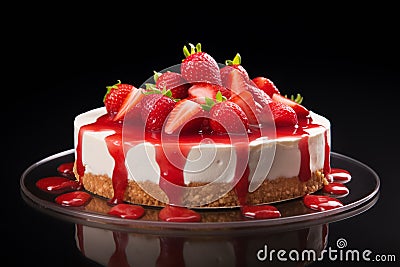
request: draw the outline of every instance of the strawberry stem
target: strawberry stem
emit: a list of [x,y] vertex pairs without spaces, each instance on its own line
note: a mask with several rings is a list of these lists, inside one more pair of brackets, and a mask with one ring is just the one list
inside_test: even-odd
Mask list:
[[191,43],[189,43],[190,48],[191,48],[189,53],[189,51],[186,45],[183,48],[183,53],[186,59],[189,56],[198,52],[201,52],[201,44],[199,43],[198,42],[196,46],[195,46]]
[[221,91],[219,91],[217,92],[215,97],[217,102],[222,102],[227,100],[227,99],[226,97],[222,95]]
[[208,97],[205,97],[205,104],[203,104],[200,106],[204,109],[203,110],[207,111],[211,110],[211,108],[215,105],[215,101],[212,99]]
[[199,43],[197,43],[196,48],[196,52],[201,52],[201,44]]
[[[303,100],[303,97],[298,93],[295,98],[294,94],[293,96],[292,94],[290,97],[291,100],[299,104],[301,104]],[[289,98],[286,94],[285,96],[287,98]]]
[[158,80],[158,78],[163,74],[155,71],[153,71],[154,73],[153,78],[155,82]]
[[111,91],[113,89],[118,89],[118,85],[122,83],[121,82],[120,80],[117,80],[117,83],[111,86],[106,86],[107,91],[106,92],[106,93],[103,98],[103,102],[104,102],[107,96]]
[[142,93],[146,95],[157,94],[161,94],[170,98],[176,102],[180,101],[179,100],[172,97],[172,92],[168,88],[168,91],[164,85],[164,88],[161,90],[154,85],[155,84],[147,83],[146,86],[146,91],[145,89]]
[[190,52],[189,52],[187,47],[185,45],[183,48],[183,51],[185,58],[191,55]]
[[218,91],[215,97],[215,102],[212,98],[206,97],[205,98],[205,104],[203,104],[200,106],[204,109],[202,110],[208,111],[217,103],[219,103],[227,100],[228,99],[224,96],[222,94],[220,91]]
[[236,65],[240,65],[241,63],[241,57],[239,53],[237,53],[234,58],[233,60],[227,60],[226,59],[225,64],[229,66]]

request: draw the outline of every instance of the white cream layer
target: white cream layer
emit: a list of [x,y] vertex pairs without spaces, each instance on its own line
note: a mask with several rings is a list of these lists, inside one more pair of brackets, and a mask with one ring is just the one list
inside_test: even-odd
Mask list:
[[[270,140],[262,137],[249,143],[249,158],[248,163],[250,171],[249,178],[250,182],[249,191],[253,191],[261,184],[264,179],[290,178],[298,175],[300,169],[301,155],[298,145],[300,138],[291,136]],[[233,180],[238,156],[233,146],[222,144],[200,144],[192,147],[188,155],[185,166],[184,177],[185,183],[219,181],[229,182]],[[106,175],[111,178],[115,163],[107,148],[105,137],[114,133],[113,131],[94,132],[88,131],[83,134],[82,143],[82,160],[87,172],[97,175]],[[126,163],[128,171],[128,179],[139,181],[150,181],[158,184],[160,177],[160,168],[156,162],[154,145],[146,142],[133,147],[126,153]],[[324,132],[328,131],[328,141],[330,146],[330,122],[325,118],[315,113],[311,112],[313,123],[323,126],[306,130],[309,134],[310,169],[315,171],[323,168],[325,155],[325,141]],[[101,107],[81,114],[76,117],[74,123],[74,139],[76,148],[78,139],[78,133],[81,126],[95,122],[97,118],[106,113],[105,107]]]

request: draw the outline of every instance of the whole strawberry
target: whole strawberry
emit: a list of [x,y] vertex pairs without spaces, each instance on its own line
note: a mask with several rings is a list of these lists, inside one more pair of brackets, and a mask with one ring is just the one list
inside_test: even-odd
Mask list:
[[176,103],[173,99],[163,94],[155,93],[151,93],[144,96],[144,97],[141,101],[141,106],[142,110],[141,113],[142,119],[145,124],[145,131],[160,131],[165,123],[167,117],[174,107]]
[[241,64],[241,57],[239,53],[237,53],[234,58],[233,60],[226,60],[225,63],[226,66],[225,66],[220,69],[220,72],[222,83],[225,87],[226,86],[229,73],[233,70],[235,69],[237,70],[242,74],[246,81],[249,81],[249,76],[246,70]]
[[262,90],[266,93],[272,98],[274,94],[280,94],[280,92],[273,82],[269,79],[265,77],[261,76],[259,76],[252,79],[252,80],[256,86]]
[[107,91],[105,95],[104,96],[103,101],[106,109],[110,116],[114,117],[117,112],[119,111],[121,106],[125,99],[132,90],[134,88],[133,85],[123,83],[119,80],[118,79],[117,83],[111,86],[107,86]]
[[183,99],[187,97],[188,97],[188,89],[191,85],[186,81],[180,73],[169,71],[167,71],[163,73],[155,72],[154,77],[154,79],[156,82],[155,86],[160,90],[167,89],[165,90],[170,90],[174,99]]
[[249,124],[248,119],[245,113],[238,104],[230,101],[223,101],[217,103],[213,105],[209,112],[210,112],[209,124],[211,128],[215,133],[222,134],[227,133],[242,134],[246,133],[249,128]]
[[222,85],[220,71],[218,64],[212,56],[205,52],[201,52],[201,45],[199,42],[196,46],[196,48],[193,44],[189,44],[191,49],[190,52],[186,46],[184,46],[183,50],[185,57],[181,64],[181,73],[184,78],[190,83],[199,82],[205,82],[220,85]]
[[[275,101],[271,101],[268,105],[264,106],[260,117],[260,121],[263,123],[274,123],[276,127],[293,127],[297,125],[298,124],[298,120],[297,115],[293,108],[283,103]],[[271,122],[271,119],[273,119],[273,122]],[[272,117],[269,115],[271,113]]]

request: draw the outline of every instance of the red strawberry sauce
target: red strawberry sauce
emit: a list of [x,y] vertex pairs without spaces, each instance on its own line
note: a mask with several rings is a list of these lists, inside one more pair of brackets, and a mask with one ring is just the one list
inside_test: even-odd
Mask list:
[[162,209],[159,214],[159,219],[164,221],[173,222],[199,222],[201,219],[201,215],[197,212],[193,210],[182,207],[168,205]]
[[66,193],[60,195],[55,198],[55,202],[63,206],[71,206],[76,207],[85,205],[92,197],[89,193],[82,191],[74,191]]
[[78,190],[81,186],[77,181],[69,179],[65,177],[53,176],[49,177],[46,177],[41,179],[36,182],[36,186],[42,190],[45,191],[53,191],[59,193],[60,191],[73,190]]
[[321,211],[325,211],[341,207],[343,206],[342,202],[335,198],[329,196],[317,195],[306,195],[303,199],[304,204],[309,208],[314,210]]
[[349,188],[348,190],[347,186],[342,183],[338,182],[332,182],[327,185],[324,186],[322,190],[324,191],[322,192],[328,193],[333,195],[337,195],[342,196],[347,195],[349,192]]
[[143,216],[145,211],[143,207],[138,205],[133,205],[125,203],[121,203],[113,206],[108,213],[108,214],[123,218],[132,219],[137,219]]
[[338,168],[332,168],[330,172],[328,173],[327,178],[329,181],[334,182],[348,183],[351,179],[351,174],[346,170]]
[[73,169],[74,163],[75,162],[68,162],[61,164],[57,169],[58,172],[63,175],[69,177],[74,177]]
[[[145,141],[153,143],[156,148],[156,160],[160,168],[160,186],[167,195],[170,201],[168,205],[160,211],[159,219],[164,221],[187,222],[201,221],[201,216],[196,211],[171,205],[180,203],[182,194],[179,189],[185,187],[183,173],[183,168],[188,154],[192,146],[200,143],[206,138],[215,143],[233,144],[237,153],[237,163],[234,180],[235,185],[234,190],[239,200],[241,207],[241,211],[244,217],[255,219],[264,219],[277,218],[281,216],[279,210],[270,205],[262,205],[252,206],[247,204],[249,168],[247,164],[249,153],[248,143],[263,135],[259,129],[252,129],[246,136],[231,138],[226,135],[214,135],[205,133],[193,134],[183,134],[179,136],[166,137],[156,132],[145,132],[142,126],[133,124],[126,126],[129,131],[124,131],[124,138],[132,143]],[[115,207],[109,213],[123,218],[138,219],[143,215],[144,209],[138,206],[123,203],[123,198],[128,182],[128,174],[124,162],[124,156],[122,132],[122,123],[114,122],[107,114],[100,117],[93,123],[81,127],[78,136],[78,141],[76,151],[76,171],[79,176],[84,176],[85,168],[82,161],[82,139],[84,131],[114,131],[105,139],[110,155],[115,159],[115,165],[112,175],[112,182],[114,190],[114,196],[108,202]],[[301,164],[298,176],[301,181],[307,181],[311,177],[309,148],[308,141],[308,134],[305,129],[322,126],[307,122],[296,128],[278,128],[272,137],[281,137],[286,136],[301,137],[299,148],[301,156]],[[328,142],[327,132],[325,132],[325,152],[324,173],[332,182],[324,187],[324,192],[336,195],[347,194],[348,190],[343,184],[351,179],[350,173],[344,169],[331,168],[329,159],[330,149]],[[65,177],[47,177],[39,180],[36,184],[42,190],[49,191],[66,189],[79,190],[81,186],[80,182]],[[322,211],[342,206],[340,201],[330,196],[308,195],[303,198],[305,205],[312,209]],[[59,195],[54,201],[65,206],[78,206],[85,205],[91,198],[90,194],[82,191],[76,191]],[[72,174],[73,162],[60,165],[57,170],[62,176],[68,176]]]

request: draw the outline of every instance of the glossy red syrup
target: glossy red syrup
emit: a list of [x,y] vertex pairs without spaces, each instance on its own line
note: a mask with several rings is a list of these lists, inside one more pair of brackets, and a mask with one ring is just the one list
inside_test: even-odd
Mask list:
[[246,205],[241,207],[241,211],[244,216],[249,218],[256,219],[268,219],[277,218],[281,217],[281,214],[279,210],[274,206],[269,205],[249,206]]
[[239,202],[241,206],[246,205],[247,201],[248,188],[249,184],[249,175],[250,171],[248,166],[247,165],[244,171],[243,176],[240,177],[240,176],[235,177],[235,179],[239,179],[238,180],[234,188],[236,194]]
[[298,144],[301,155],[301,161],[300,168],[298,176],[300,181],[305,182],[311,178],[310,159],[309,147],[308,142],[309,139],[308,136],[303,136],[302,140],[301,138]]
[[123,150],[122,147],[122,126],[119,122],[114,122],[107,114],[98,118],[96,122],[81,127],[78,134],[78,141],[76,150],[77,154],[76,163],[77,172],[80,177],[84,176],[85,168],[82,159],[82,143],[83,133],[86,131],[103,131],[108,130],[116,132],[106,137],[106,142],[110,155],[115,159],[115,165],[112,176],[112,181],[114,192],[114,196],[109,201],[110,204],[117,204],[123,202],[123,197],[127,184],[127,171],[125,167]]
[[[311,178],[310,158],[309,145],[309,135],[306,130],[314,128],[323,127],[320,125],[309,122],[308,124],[299,124],[297,128],[289,127],[284,127],[278,128],[276,133],[277,137],[287,137],[289,136],[301,138],[298,143],[298,147],[300,151],[301,158],[300,167],[298,175],[300,181],[305,182]],[[328,154],[331,152],[326,150],[329,149],[329,144],[325,143],[325,160],[326,164],[330,164],[329,161],[330,155]]]
[[122,136],[119,132],[118,134],[114,134],[106,137],[106,141],[108,149],[110,154],[114,159],[115,163],[112,175],[112,181],[114,192],[114,194],[111,200],[108,202],[112,204],[117,204],[122,203],[125,191],[128,184],[128,177],[127,170],[125,166],[125,158],[124,153],[122,147]]
[[[248,143],[265,134],[268,130],[262,131],[258,129],[251,129],[248,134],[244,136],[243,140],[237,138],[233,142],[230,135],[216,135],[211,133],[187,134],[182,134],[177,137],[171,136],[177,140],[170,141],[161,139],[166,136],[158,132],[144,132],[143,126],[138,122],[130,122],[131,124],[124,125],[124,139],[134,143],[150,142],[156,146],[156,160],[160,168],[160,186],[167,195],[169,199],[169,204],[179,206],[182,201],[182,195],[180,191],[184,186],[183,170],[187,154],[191,147],[200,143],[206,138],[210,139],[215,143],[233,144],[237,150],[237,154],[239,159],[248,157]],[[109,202],[113,204],[123,203],[123,197],[128,183],[127,172],[124,161],[122,138],[122,124],[118,122],[114,122],[107,113],[97,119],[96,122],[81,127],[78,136],[76,166],[78,175],[83,177],[85,170],[82,160],[82,139],[84,131],[102,131],[111,130],[115,133],[107,137],[106,141],[108,149],[115,162],[115,167],[112,176],[112,181],[114,189],[114,195]],[[321,127],[321,125],[313,124],[311,120],[307,120],[298,124],[298,127],[287,127],[277,128],[271,137],[278,137],[289,136],[300,137],[299,148],[301,155],[301,163],[299,173],[299,180],[306,181],[311,178],[310,161],[310,157],[308,141],[308,133],[304,130],[316,127]],[[246,201],[248,182],[248,171],[246,166],[237,166],[236,170],[245,170],[243,175],[236,174],[234,179],[235,185],[235,191],[240,201],[241,205],[245,205]],[[326,144],[325,151],[325,161],[324,172],[330,172],[329,157],[330,150],[327,141],[327,137],[325,137]],[[246,143],[247,145],[245,149],[235,144]],[[179,143],[171,148],[165,144],[172,144]],[[178,158],[177,162],[171,163],[170,158],[174,159]],[[171,156],[175,153],[180,156],[177,157]],[[238,160],[239,163],[244,161]]]
[[343,169],[337,168],[332,168],[330,172],[327,176],[327,178],[329,181],[336,182],[346,183],[350,181],[351,181],[351,175],[349,171]]
[[132,219],[137,219],[143,216],[145,211],[143,207],[141,206],[128,204],[126,203],[121,203],[112,207],[108,212],[108,214],[116,216],[121,218]]
[[343,206],[342,202],[335,198],[327,196],[319,195],[307,195],[303,197],[303,202],[308,208],[319,211],[324,211],[333,209],[338,208]]
[[323,192],[335,195],[339,195],[343,196],[348,194],[349,192],[349,188],[348,190],[347,186],[342,183],[338,182],[332,182],[327,185],[324,185],[323,189],[322,190]]
[[184,207],[180,207],[168,205],[167,206],[161,209],[158,216],[160,220],[170,222],[200,222],[201,220],[201,215],[197,212],[193,210]]
[[167,236],[169,237],[159,237],[160,243],[160,252],[157,258],[155,267],[182,267],[186,266],[183,252],[184,248],[185,238],[181,237]]
[[79,224],[76,224],[76,231],[78,243],[78,246],[80,250],[83,255],[87,255],[85,253],[84,241],[83,230],[83,225]]
[[245,205],[247,201],[247,197],[249,182],[249,178],[250,170],[248,164],[249,150],[249,146],[248,142],[236,142],[232,145],[234,145],[236,152],[237,156],[237,160],[234,178],[233,181],[235,186],[234,187],[235,192],[239,201],[240,205]]
[[181,189],[185,186],[184,182],[184,178],[183,171],[185,162],[187,155],[182,154],[182,150],[180,149],[179,145],[173,146],[160,146],[162,145],[156,147],[156,160],[158,165],[160,169],[160,179],[159,186],[166,194],[168,196],[169,204],[174,205],[182,205],[182,194]]
[[113,232],[113,236],[115,247],[115,249],[113,253],[108,262],[107,267],[130,267],[127,256],[126,251],[129,239],[128,233],[124,232]]
[[323,172],[326,177],[327,175],[327,174],[331,173],[330,158],[330,153],[331,151],[328,140],[328,133],[326,130],[324,133],[325,150],[324,161],[324,165]]
[[36,186],[40,189],[44,191],[47,191],[59,193],[60,191],[75,190],[79,190],[81,187],[79,183],[77,181],[69,179],[65,177],[54,176],[52,177],[47,177],[39,179],[36,183]]
[[[235,192],[238,198],[241,209],[240,209],[243,216],[248,218],[255,219],[266,219],[277,218],[281,216],[280,212],[276,207],[269,205],[247,205],[247,198],[249,182],[249,175],[250,171],[248,165],[246,165],[243,175],[240,174],[241,170],[239,170],[245,166],[238,167],[237,165],[238,173],[235,173],[235,179],[238,180],[235,186]],[[245,149],[242,147],[236,150],[240,152],[240,149]],[[238,160],[244,160],[239,157],[238,156]],[[248,149],[248,146],[245,147]],[[237,154],[240,155],[240,153]]]
[[60,195],[55,198],[55,202],[63,206],[70,206],[75,207],[84,206],[92,197],[91,195],[83,191],[74,191],[66,193]]
[[104,131],[108,130],[116,132],[116,134],[121,134],[122,128],[122,126],[116,123],[107,115],[103,115],[98,118],[95,122],[81,127],[78,134],[78,141],[76,149],[77,154],[76,152],[77,173],[79,176],[83,176],[85,171],[85,166],[83,165],[82,156],[82,141],[84,132],[89,131],[97,132],[98,131]]
[[57,171],[62,175],[69,177],[74,177],[73,169],[74,165],[74,162],[66,162],[68,163],[64,163],[58,166]]

